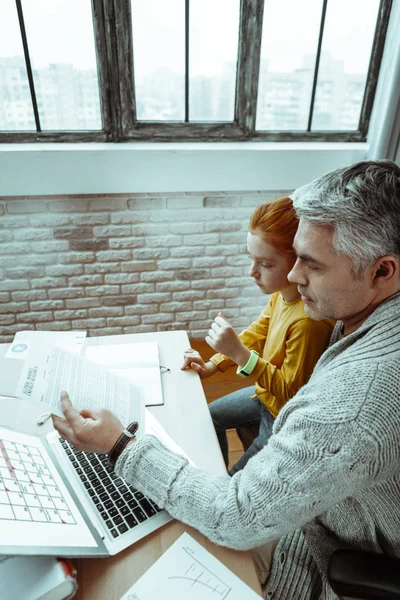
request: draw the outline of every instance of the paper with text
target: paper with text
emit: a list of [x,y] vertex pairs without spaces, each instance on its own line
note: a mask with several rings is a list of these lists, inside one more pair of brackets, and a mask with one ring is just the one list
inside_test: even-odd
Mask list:
[[260,600],[260,596],[242,581],[202,546],[185,532],[180,537],[150,568],[128,591],[120,600],[176,600],[181,598],[187,600],[213,600],[217,598],[221,600]]
[[161,377],[158,346],[157,342],[138,342],[136,343],[95,346],[87,346],[85,353],[85,357],[89,360],[105,367],[114,373],[128,379],[141,389],[144,397],[146,406],[163,405],[163,398]]
[[[107,408],[117,415],[125,426],[134,420],[144,424],[144,401],[143,392],[140,387],[126,379],[110,372],[106,369],[79,356],[65,351],[60,348],[52,348],[37,344],[30,351],[26,359],[17,387],[17,397],[35,403],[42,403],[44,410],[48,409],[52,413],[62,416],[60,397],[61,391],[68,392],[73,405],[79,411],[85,408]],[[143,436],[143,427],[139,426],[138,437]]]
[[23,360],[27,357],[31,344],[39,342],[46,346],[50,345],[60,347],[70,352],[80,354],[86,337],[86,331],[68,331],[64,332],[52,331],[20,331],[15,334],[14,339],[10,347],[5,354],[5,358],[13,358]]

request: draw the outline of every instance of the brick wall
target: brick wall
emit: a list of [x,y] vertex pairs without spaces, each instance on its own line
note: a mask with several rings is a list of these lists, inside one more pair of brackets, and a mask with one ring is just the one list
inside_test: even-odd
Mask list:
[[185,329],[191,339],[203,339],[214,316],[221,311],[238,330],[256,317],[266,300],[247,275],[249,261],[246,255],[246,235],[249,216],[256,205],[286,192],[259,192],[134,195],[28,198],[0,198],[0,342],[11,341],[15,332],[26,329],[47,330],[85,329],[90,336]]

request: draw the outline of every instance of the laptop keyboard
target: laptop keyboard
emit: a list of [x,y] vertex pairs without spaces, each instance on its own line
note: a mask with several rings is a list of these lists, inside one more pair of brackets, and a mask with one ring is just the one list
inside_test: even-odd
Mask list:
[[108,463],[108,458],[106,454],[96,454],[79,451],[61,436],[59,441],[71,462],[110,533],[113,538],[117,538],[162,510],[143,494],[128,484],[121,478],[116,475]]

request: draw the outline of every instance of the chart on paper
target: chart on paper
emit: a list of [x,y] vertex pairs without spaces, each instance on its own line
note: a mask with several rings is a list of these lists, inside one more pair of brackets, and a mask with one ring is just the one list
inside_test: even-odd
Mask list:
[[256,593],[203,547],[185,532],[161,557],[126,593],[121,600],[171,600],[182,598],[190,600],[260,600],[260,596]]

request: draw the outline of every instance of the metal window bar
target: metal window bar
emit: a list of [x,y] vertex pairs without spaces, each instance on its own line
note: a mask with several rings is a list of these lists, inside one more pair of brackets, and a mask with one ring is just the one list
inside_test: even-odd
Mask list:
[[22,7],[21,0],[16,0],[16,7],[18,15],[20,30],[23,46],[26,67],[32,103],[36,127],[37,132],[41,132],[41,128],[39,115],[36,96],[31,64],[28,45],[25,26]]
[[324,0],[321,15],[320,28],[317,49],[316,59],[315,63],[313,83],[311,95],[309,115],[307,129],[309,133],[311,130],[313,115],[315,99],[319,68],[321,52],[323,37],[325,22],[327,6],[328,0]]

